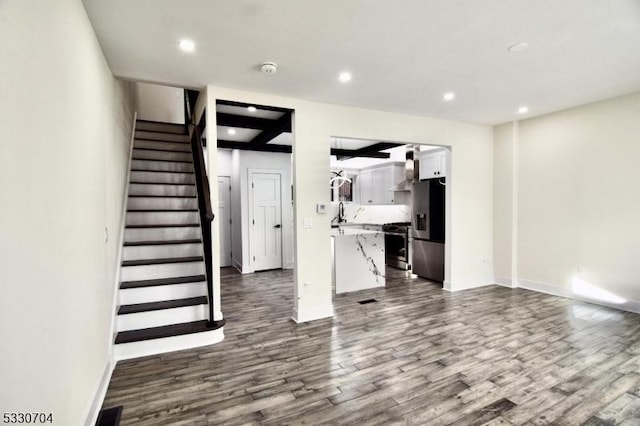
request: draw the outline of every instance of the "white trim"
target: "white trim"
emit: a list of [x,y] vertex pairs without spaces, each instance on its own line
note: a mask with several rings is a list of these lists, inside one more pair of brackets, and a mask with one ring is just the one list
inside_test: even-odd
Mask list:
[[115,363],[112,356],[112,353],[109,353],[108,360],[90,406],[88,414],[86,417],[85,426],[94,426],[96,422],[108,389],[109,384],[115,367]]
[[332,318],[334,315],[333,304],[322,306],[315,306],[311,309],[303,309],[299,310],[294,307],[293,314],[291,318],[294,322],[298,323],[302,323],[326,318]]
[[109,350],[112,355],[113,352],[114,342],[117,335],[117,312],[120,305],[119,294],[119,290],[121,279],[121,268],[124,251],[124,243],[126,223],[126,217],[128,196],[131,171],[131,166],[135,136],[137,116],[137,111],[134,110],[131,134],[126,176],[125,181],[124,196],[121,217],[121,227],[118,240],[119,242],[116,267],[114,291],[113,299],[111,325],[111,337],[109,343]]
[[485,283],[481,284],[475,283],[455,284],[450,284],[448,291],[453,292],[478,288],[483,287],[494,284],[493,279],[492,279]]
[[525,289],[556,296],[603,306],[616,309],[640,314],[640,302],[636,301],[628,301],[621,304],[617,304],[605,302],[599,300],[595,300],[576,295],[570,290],[566,288],[551,284],[528,280],[518,279],[519,287]]
[[517,288],[518,286],[518,280],[512,277],[504,277],[496,276],[495,279],[495,284],[506,287],[511,288]]
[[443,282],[443,290],[451,292],[452,290],[451,282],[446,280],[444,281]]
[[211,345],[221,342],[224,338],[224,327],[214,330],[156,339],[120,344],[116,345],[114,356],[117,361],[182,350]]

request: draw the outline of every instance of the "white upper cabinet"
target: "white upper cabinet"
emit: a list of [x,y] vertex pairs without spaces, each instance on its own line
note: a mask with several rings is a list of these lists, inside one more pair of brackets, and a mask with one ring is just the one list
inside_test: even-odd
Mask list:
[[401,164],[391,164],[369,169],[362,170],[357,177],[356,185],[359,187],[360,203],[364,205],[375,205],[394,204],[394,198],[395,192],[389,189],[404,179],[404,166]]
[[446,150],[440,150],[435,152],[427,151],[419,156],[419,179],[424,180],[434,178],[446,177]]

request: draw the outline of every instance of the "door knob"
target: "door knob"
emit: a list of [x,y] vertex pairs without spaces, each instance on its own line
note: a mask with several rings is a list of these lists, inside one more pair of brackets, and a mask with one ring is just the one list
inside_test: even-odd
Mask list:
[[278,224],[273,227],[275,228],[281,228],[281,224]]

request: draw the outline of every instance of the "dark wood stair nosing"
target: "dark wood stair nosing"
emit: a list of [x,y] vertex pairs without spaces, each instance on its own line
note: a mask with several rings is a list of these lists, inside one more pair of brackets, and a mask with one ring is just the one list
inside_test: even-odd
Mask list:
[[189,263],[202,262],[205,258],[202,256],[188,256],[186,257],[160,258],[150,259],[131,260],[123,261],[122,264],[123,267],[139,266],[158,265],[162,264],[183,263]]
[[164,182],[151,182],[133,181],[128,182],[131,184],[146,185],[159,185],[180,186],[195,186],[195,183],[184,183]]
[[144,158],[132,157],[132,160],[137,160],[152,161],[161,162],[180,163],[189,164],[193,164],[193,160],[185,161],[187,160],[179,160],[159,159],[154,159]]
[[[134,140],[162,142],[176,143],[188,145],[190,146],[190,141],[185,141],[167,140],[154,138],[146,137],[140,137],[136,136],[135,135]],[[153,134],[153,131],[140,130],[136,130],[136,132],[141,131],[152,132]],[[174,134],[177,136],[188,136],[186,135],[180,135]],[[156,132],[159,133],[161,132]]]
[[195,209],[127,209],[127,212],[137,213],[152,212],[198,212],[198,209],[193,208]]
[[202,239],[186,239],[184,240],[148,240],[128,242],[124,242],[123,245],[125,247],[130,247],[156,245],[168,245],[191,244],[198,244],[202,243]]
[[207,303],[207,296],[197,296],[188,298],[144,303],[125,305],[121,305],[118,311],[118,315],[123,315],[170,309],[202,305]]
[[[157,170],[132,168],[130,171],[133,172],[142,172],[163,173],[167,173],[186,174],[190,174],[192,175],[196,173],[193,171],[181,171],[161,170]],[[141,160],[144,161],[146,160]]]
[[161,338],[172,337],[183,335],[216,330],[225,325],[225,319],[221,320],[212,322],[208,320],[204,320],[187,323],[176,324],[165,326],[125,331],[119,332],[116,337],[115,344],[130,343]]
[[137,229],[158,228],[170,228],[185,227],[189,228],[194,227],[200,227],[200,224],[195,223],[191,223],[189,224],[168,224],[134,225],[126,225],[125,228],[128,229]]
[[146,280],[126,281],[121,282],[120,289],[130,289],[141,288],[156,287],[160,286],[182,284],[206,282],[206,276],[202,274],[198,275],[184,276],[179,277],[163,278]]
[[134,194],[132,195],[128,195],[128,197],[135,198],[195,198],[198,196],[194,195],[150,195],[152,194],[146,195],[138,195]]
[[191,151],[167,150],[169,149],[166,149],[146,148],[135,147],[135,144],[133,148],[135,152],[135,150],[139,150],[157,152],[170,153],[187,154],[191,155]]

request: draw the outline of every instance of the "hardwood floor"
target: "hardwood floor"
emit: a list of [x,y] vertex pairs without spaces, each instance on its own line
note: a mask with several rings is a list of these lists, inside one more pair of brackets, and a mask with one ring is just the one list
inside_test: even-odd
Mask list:
[[[407,279],[401,271],[388,269],[387,288],[335,296],[335,318],[297,325],[290,320],[293,290],[292,271],[272,271],[243,276],[225,268],[222,274],[222,309],[227,320],[225,341],[213,346],[118,363],[103,406],[124,405],[121,425],[148,425],[325,424],[518,425],[640,425],[640,315],[633,314],[520,289],[493,286],[453,293],[444,292],[440,286],[415,277]],[[378,302],[360,305],[356,302],[374,297]]]

